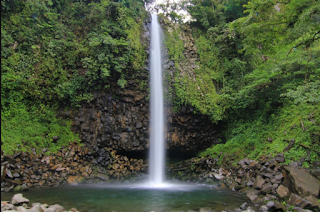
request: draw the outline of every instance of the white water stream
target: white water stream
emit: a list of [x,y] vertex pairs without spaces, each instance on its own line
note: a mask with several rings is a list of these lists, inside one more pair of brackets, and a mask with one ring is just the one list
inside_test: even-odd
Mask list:
[[164,127],[163,93],[162,78],[162,71],[161,48],[161,31],[157,16],[152,13],[151,32],[150,59],[150,141],[149,164],[149,174],[150,178],[149,182],[152,187],[162,187],[165,179],[165,150]]

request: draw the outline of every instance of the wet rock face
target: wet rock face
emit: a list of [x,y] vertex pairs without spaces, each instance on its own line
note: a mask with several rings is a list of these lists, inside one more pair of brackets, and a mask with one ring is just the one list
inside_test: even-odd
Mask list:
[[[148,149],[149,145],[149,103],[146,99],[147,93],[142,93],[137,87],[133,87],[129,90],[116,89],[105,91],[97,91],[94,95],[94,100],[89,103],[85,103],[76,111],[71,111],[63,112],[63,116],[73,119],[72,127],[73,131],[79,134],[81,140],[99,148],[106,147],[121,151],[144,151]],[[168,149],[173,148],[179,148],[180,151],[185,152],[198,151],[208,147],[215,143],[219,143],[216,133],[215,126],[210,121],[208,117],[198,114],[194,114],[190,107],[184,107],[176,114],[173,113],[171,108],[167,104],[166,109],[166,132],[165,137]]]
[[94,99],[92,102],[84,104],[75,112],[69,112],[68,114],[73,120],[72,127],[74,132],[79,133],[81,140],[100,147],[109,147],[116,150],[134,151],[147,149],[148,142],[149,108],[149,103],[144,98],[148,95],[138,90],[131,89],[129,90],[118,90],[112,89],[107,91],[99,91],[94,94]]
[[167,128],[165,136],[168,148],[179,148],[180,151],[185,152],[195,152],[209,147],[213,144],[219,144],[219,139],[216,132],[216,127],[210,120],[207,116],[202,115],[198,114],[194,114],[191,107],[182,107],[178,114],[174,114],[170,107],[167,107]]

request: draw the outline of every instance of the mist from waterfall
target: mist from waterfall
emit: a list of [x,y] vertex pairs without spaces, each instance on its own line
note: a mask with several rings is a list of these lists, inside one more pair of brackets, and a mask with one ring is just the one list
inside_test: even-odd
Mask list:
[[161,187],[165,179],[165,150],[164,127],[164,115],[163,96],[162,73],[161,46],[161,30],[158,21],[157,15],[152,14],[151,31],[150,59],[150,139],[149,162],[149,180],[151,185],[157,187],[157,186]]

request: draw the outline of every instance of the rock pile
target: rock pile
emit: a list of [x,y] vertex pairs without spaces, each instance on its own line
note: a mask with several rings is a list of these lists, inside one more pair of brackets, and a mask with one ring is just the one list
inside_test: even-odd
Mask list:
[[285,159],[282,153],[272,158],[263,158],[258,161],[246,159],[240,160],[236,166],[232,166],[232,162],[229,158],[227,162],[223,162],[222,165],[217,163],[218,160],[209,157],[182,163],[171,167],[170,172],[177,178],[186,181],[195,182],[200,181],[208,183],[218,183],[223,188],[229,188],[246,194],[249,200],[263,211],[283,211],[294,210],[303,212],[308,210],[315,211],[320,210],[319,196],[320,190],[319,171],[319,167],[315,165],[314,169],[309,170],[299,167],[296,161],[288,165],[284,165]]
[[88,147],[82,146],[73,141],[68,147],[60,149],[57,153],[49,154],[44,148],[42,152],[38,153],[33,150],[32,153],[17,153],[10,157],[8,156],[1,155],[1,191],[11,191],[9,190],[19,191],[26,190],[30,187],[34,187],[55,186],[65,184],[90,183],[95,183],[116,180],[132,179],[140,173],[146,173],[146,165],[142,159],[137,159],[129,158],[125,156],[117,155],[116,151],[108,149],[102,149],[95,151],[90,150]]
[[78,212],[77,208],[73,208],[69,210],[65,210],[65,208],[58,204],[52,205],[50,205],[38,203],[29,204],[29,199],[25,198],[22,194],[18,193],[13,196],[11,201],[10,202],[6,201],[1,201],[1,211],[20,212]]

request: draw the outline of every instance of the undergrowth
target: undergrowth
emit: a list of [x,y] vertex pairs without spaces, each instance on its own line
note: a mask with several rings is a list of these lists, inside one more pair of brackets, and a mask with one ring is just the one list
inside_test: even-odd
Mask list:
[[[50,152],[55,152],[63,146],[75,140],[79,141],[79,136],[71,131],[71,121],[57,119],[53,110],[48,107],[41,105],[33,106],[38,108],[33,108],[28,111],[26,107],[22,104],[15,106],[14,114],[12,109],[2,112],[1,117],[1,148],[5,155],[12,155],[15,151],[30,152],[33,147],[38,152],[45,148]],[[59,139],[54,141],[53,139],[56,135]]]
[[[203,157],[208,155],[221,158],[227,155],[235,157],[235,162],[243,158],[258,159],[263,156],[268,155],[272,157],[279,153],[284,153],[287,163],[304,159],[302,166],[307,167],[313,162],[319,160],[320,146],[319,138],[320,132],[319,123],[320,125],[320,113],[319,115],[320,106],[306,103],[302,103],[298,105],[287,104],[272,114],[268,116],[266,114],[256,113],[246,119],[236,120],[228,123],[228,128],[223,132],[228,141],[224,144],[219,144],[205,150],[198,155]],[[294,142],[294,144],[289,144]]]

